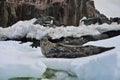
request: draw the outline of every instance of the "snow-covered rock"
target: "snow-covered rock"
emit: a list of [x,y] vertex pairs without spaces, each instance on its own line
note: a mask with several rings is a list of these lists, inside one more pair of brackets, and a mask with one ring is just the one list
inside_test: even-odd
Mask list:
[[0,28],[0,40],[4,40],[8,38],[10,39],[14,38],[18,39],[16,38],[24,38],[22,37],[33,38],[40,39],[47,34],[49,34],[49,36],[50,36],[54,39],[58,38],[65,37],[69,36],[78,37],[86,35],[97,35],[107,31],[114,30],[120,30],[120,25],[115,24],[107,25],[109,24],[96,25],[98,24],[94,25],[91,25],[87,26],[83,25],[79,25],[78,27],[73,26],[69,26],[65,27],[63,26],[54,28],[46,27],[39,25],[35,25],[32,23],[36,21],[36,19],[32,19],[27,21],[20,21],[13,25],[7,28]]

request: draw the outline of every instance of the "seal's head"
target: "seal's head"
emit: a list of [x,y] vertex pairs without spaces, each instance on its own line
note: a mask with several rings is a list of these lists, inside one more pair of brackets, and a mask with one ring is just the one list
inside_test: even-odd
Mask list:
[[55,44],[49,41],[50,36],[48,34],[46,35],[42,38],[41,37],[40,43],[42,54],[44,55],[48,54],[50,50],[54,48]]

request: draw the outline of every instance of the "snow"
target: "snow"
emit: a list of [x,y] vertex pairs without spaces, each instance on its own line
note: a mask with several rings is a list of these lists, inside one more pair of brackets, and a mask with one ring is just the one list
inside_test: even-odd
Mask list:
[[[102,80],[114,80],[115,76],[118,76],[113,74],[115,74],[115,71],[115,70],[117,66],[116,51],[112,50],[101,54],[83,58],[71,59],[63,59],[57,58],[59,59],[53,58],[45,58],[42,54],[40,48],[32,48],[28,45],[32,44],[30,42],[23,44],[18,44],[21,42],[11,41],[0,41],[0,79],[4,80],[9,79],[15,77],[38,77],[36,78],[42,77],[43,73],[49,68],[50,69],[57,70],[55,74],[53,75],[55,75],[54,79],[56,80],[73,80],[71,79],[77,80],[81,79],[88,80],[96,80],[98,78]],[[90,26],[81,25],[78,27],[71,26],[63,27],[64,26],[54,28],[46,27],[39,25],[33,25],[33,22],[37,19],[32,19],[28,21],[20,21],[13,25],[13,26],[6,28],[0,28],[0,39],[3,40],[6,38],[21,38],[25,36],[31,38],[41,39],[43,36],[47,34],[53,38],[57,38],[69,36],[79,37],[85,35],[95,35],[100,34],[107,31],[114,30],[120,30],[120,25],[115,24],[107,25],[109,24],[95,25],[88,25]],[[120,38],[119,37],[115,40],[119,41]],[[112,41],[107,40],[107,44],[108,43]],[[117,72],[116,73],[120,73],[120,69],[118,68],[119,71]],[[119,45],[115,45],[115,47],[119,47]],[[63,79],[63,74],[66,75]],[[104,46],[104,41],[103,44],[100,46]],[[114,45],[109,45],[109,47],[113,46]],[[110,40],[113,39],[112,37]]]
[[[6,39],[7,38],[21,38],[25,36],[31,38],[41,39],[44,35],[48,34],[49,35],[53,38],[67,37],[68,36],[79,37],[85,35],[95,35],[100,34],[107,31],[114,30],[120,30],[120,25],[115,24],[107,25],[109,24],[95,25],[88,25],[90,26],[81,25],[78,27],[71,26],[63,27],[63,26],[55,28],[44,27],[40,25],[33,25],[33,24],[36,20],[37,19],[32,19],[28,21],[20,21],[13,25],[7,28],[2,28],[0,27],[0,74],[0,80],[7,80],[11,78],[18,77],[33,77],[38,78],[43,76],[43,73],[47,72],[47,68],[48,69],[56,70],[54,74],[54,76],[52,80],[119,80],[120,78],[120,53],[119,55],[120,49],[120,36],[114,37],[113,38],[96,41],[92,41],[85,44],[86,45],[90,45],[88,44],[100,46],[110,47],[114,46],[115,48],[116,49],[112,50],[96,55],[87,57],[71,59],[55,58],[45,58],[42,54],[40,48],[32,48],[28,45],[32,44],[30,42],[22,44],[18,44],[21,42],[13,41],[1,41]],[[108,16],[109,17],[116,17],[116,16],[120,17],[120,11],[119,6],[120,0],[94,0],[96,8],[102,13]],[[48,80],[50,79],[45,78],[41,80]]]
[[89,42],[84,45],[89,45],[102,46],[108,47],[109,46],[115,46],[115,53],[117,53],[117,76],[116,74],[117,78],[119,78],[120,80],[119,74],[120,76],[120,61],[119,63],[120,59],[120,46],[119,48],[120,44],[119,46],[120,42],[120,39],[119,41],[120,37],[120,36],[116,36],[118,37],[112,37],[114,38],[104,40],[94,41]]
[[[38,78],[43,76],[43,73],[47,72],[48,67],[50,69],[57,70],[54,74],[54,80],[82,80],[80,79],[89,80],[116,80],[115,78],[116,75],[119,79],[120,69],[120,64],[118,61],[120,58],[115,56],[118,55],[118,52],[116,52],[120,47],[118,44],[119,42],[120,36],[113,38],[104,41],[100,41],[101,46],[105,46],[108,45],[108,47],[114,46],[117,48],[116,49],[109,51],[105,52],[101,54],[88,57],[73,59],[63,59],[57,58],[59,59],[53,58],[45,58],[42,54],[40,48],[32,48],[28,45],[32,44],[30,42],[23,44],[18,44],[21,42],[11,41],[0,41],[0,80],[5,80],[16,77],[36,77]],[[39,25],[33,25],[33,22],[37,19],[32,19],[28,21],[20,21],[15,24],[14,25],[7,28],[0,28],[0,40],[3,40],[7,38],[21,38],[25,36],[31,38],[41,39],[41,38],[47,34],[53,38],[67,37],[68,36],[79,37],[85,35],[95,35],[100,34],[107,31],[114,30],[120,30],[120,25],[115,24],[107,25],[109,24],[95,25],[88,25],[90,26],[81,25],[78,27],[71,26],[63,27],[64,26],[54,28],[46,27]],[[117,39],[117,43],[112,41],[116,41]],[[116,70],[117,68],[117,72]]]
[[77,76],[79,80],[115,80],[115,71],[117,67],[116,58],[116,53],[113,51],[109,51],[107,52],[100,54],[102,55],[97,55],[84,58],[80,59],[77,59],[72,62],[72,68],[71,68],[74,73],[76,73]]
[[7,28],[0,28],[0,40],[5,40],[7,38],[11,39],[16,38],[21,38],[25,37],[32,38],[40,39],[47,34],[53,38],[54,39],[64,37],[71,36],[75,37],[79,37],[85,35],[95,35],[100,34],[107,31],[114,30],[120,30],[120,23],[119,25],[115,24],[107,25],[109,24],[96,25],[98,24],[94,25],[88,25],[90,26],[81,25],[77,26],[79,27],[72,26],[62,27],[64,26],[54,28],[46,27],[40,25],[36,25],[32,24],[36,21],[36,19],[32,19],[27,21],[20,21],[13,25]]
[[[102,54],[94,55],[94,56],[84,57],[84,58],[75,58],[75,59],[62,59],[62,58],[58,58],[57,60],[56,58],[46,58],[42,54],[40,50],[40,48],[31,48],[29,45],[32,44],[28,42],[29,43],[19,44],[19,42],[16,42],[16,41],[2,41],[0,42],[1,45],[0,46],[0,78],[1,80],[6,80],[10,78],[13,78],[13,77],[39,77],[42,76],[43,74],[46,71],[47,68],[49,68],[49,69],[59,70],[55,73],[55,75],[57,79],[54,80],[66,80],[68,79],[69,80],[71,79],[72,80],[75,77],[67,76],[68,74],[71,74],[71,75],[77,76],[78,79],[75,78],[77,80],[81,80],[81,79],[88,80],[115,80],[114,78],[115,78],[116,75],[115,74],[116,69],[118,69],[120,73],[120,68],[117,68],[119,66],[117,65],[119,63],[117,62],[119,59],[117,59],[117,56],[116,56],[117,50],[120,50],[118,48],[120,48],[120,46],[119,46],[119,39],[120,39],[120,36],[117,36],[117,37],[111,38],[112,39],[100,40],[100,41],[98,41],[100,43],[102,42],[101,46],[106,46],[106,44],[111,43],[111,44],[107,45],[108,46],[115,46],[116,47],[116,49],[99,54]],[[62,73],[65,74],[64,77],[65,77],[64,79],[60,79],[60,76],[63,77]],[[97,45],[97,43],[94,44],[92,43],[91,44],[95,45],[96,44]],[[65,73],[64,72],[60,72],[60,71],[65,71]],[[117,41],[117,42],[114,42],[114,41]],[[111,43],[112,40],[113,42]]]
[[42,57],[43,56],[39,54],[40,49],[37,49],[29,47],[29,45],[30,43],[23,44],[19,44],[19,42],[13,41],[8,41],[4,42],[5,41],[1,42],[0,41],[1,46],[0,44],[0,80],[6,80],[13,77],[39,77],[44,73],[46,69],[46,65],[40,61],[34,58]]

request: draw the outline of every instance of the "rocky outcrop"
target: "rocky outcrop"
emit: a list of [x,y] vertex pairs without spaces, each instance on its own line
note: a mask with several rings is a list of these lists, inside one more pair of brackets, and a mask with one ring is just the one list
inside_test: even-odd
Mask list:
[[98,17],[93,17],[85,19],[82,19],[81,22],[82,23],[86,24],[84,25],[89,25],[98,23],[99,25],[104,23],[111,24],[111,21],[104,15],[102,14]]
[[120,17],[116,17],[112,18],[111,16],[110,20],[111,24],[113,22],[119,23],[117,24],[120,24]]
[[30,19],[35,17],[39,17],[40,15],[41,14],[45,16],[52,16],[56,18],[59,22],[59,24],[70,25],[78,26],[79,24],[80,19],[85,16],[89,18],[92,17],[100,17],[100,15],[99,11],[96,10],[94,5],[94,1],[90,0],[21,0],[23,1],[19,0],[15,0],[11,1],[12,0],[8,0],[5,2],[1,4],[3,5],[0,5],[0,10],[3,10],[2,14],[1,12],[0,15],[1,16],[3,17],[0,17],[0,20],[4,22],[0,22],[0,26],[6,27],[7,26],[11,25],[17,21],[21,20],[25,20]]
[[0,26],[2,27],[6,27],[11,25],[17,22],[16,8],[16,4],[12,3],[1,2],[0,7]]

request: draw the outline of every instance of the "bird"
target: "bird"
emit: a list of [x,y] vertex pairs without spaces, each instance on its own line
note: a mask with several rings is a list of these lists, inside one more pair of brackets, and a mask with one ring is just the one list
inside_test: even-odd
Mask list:
[[51,37],[47,35],[43,37],[40,41],[40,45],[42,54],[46,57],[49,58],[72,58],[85,57],[101,53],[115,48],[116,47],[104,47],[98,46],[88,45],[84,46],[80,45],[68,45],[61,43],[54,43],[49,40]]

